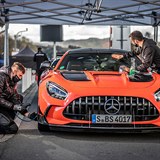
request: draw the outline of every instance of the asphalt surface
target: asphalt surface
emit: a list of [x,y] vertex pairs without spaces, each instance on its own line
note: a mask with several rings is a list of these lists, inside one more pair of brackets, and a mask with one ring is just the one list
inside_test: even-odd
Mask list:
[[[128,134],[116,133],[81,133],[59,132],[39,132],[37,128],[37,122],[31,121],[33,122],[22,122],[19,129],[19,132],[15,135],[4,141],[0,143],[0,160],[136,160],[156,160],[160,158],[160,133],[137,133],[139,134],[132,133]],[[36,111],[37,105],[37,92],[34,97],[30,111]]]

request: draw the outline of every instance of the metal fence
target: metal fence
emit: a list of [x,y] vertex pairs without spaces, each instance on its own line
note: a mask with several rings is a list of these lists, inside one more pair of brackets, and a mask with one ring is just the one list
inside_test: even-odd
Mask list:
[[21,91],[22,93],[26,91],[31,85],[32,84],[35,82],[35,71],[30,68],[26,68],[26,71],[22,78],[22,86]]

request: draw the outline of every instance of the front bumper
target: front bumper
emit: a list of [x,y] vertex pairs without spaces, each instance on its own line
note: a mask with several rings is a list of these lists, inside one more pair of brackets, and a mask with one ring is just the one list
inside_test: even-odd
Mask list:
[[111,133],[109,132],[120,133],[128,133],[151,132],[160,132],[160,127],[150,124],[152,125],[147,125],[143,124],[141,125],[137,124],[133,125],[134,124],[126,125],[121,125],[107,124],[109,125],[102,124],[104,125],[100,124],[96,125],[97,124],[83,124],[73,123],[62,125],[53,124],[49,124],[44,116],[40,116],[39,114],[38,123],[44,125],[44,126],[48,126],[51,131],[58,131],[75,132],[93,132],[97,133],[98,132],[102,133],[106,132]]
[[58,131],[75,132],[93,132],[97,133],[98,132],[102,133],[106,132],[111,133],[109,132],[122,133],[130,133],[134,132],[132,133],[147,132],[151,132],[156,131],[160,132],[160,127],[153,126],[151,127],[148,126],[144,127],[120,127],[122,128],[118,127],[115,128],[111,127],[100,127],[86,126],[82,126],[74,125],[76,126],[68,125],[49,125],[50,130],[53,131]]

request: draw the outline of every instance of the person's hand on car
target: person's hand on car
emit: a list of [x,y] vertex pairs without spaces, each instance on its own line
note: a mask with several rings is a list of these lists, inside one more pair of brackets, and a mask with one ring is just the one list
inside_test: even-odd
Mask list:
[[119,69],[121,72],[129,72],[130,70],[131,69],[125,66],[126,65],[121,65]]
[[111,55],[112,57],[113,58],[118,60],[123,58],[124,56],[120,54],[113,54]]

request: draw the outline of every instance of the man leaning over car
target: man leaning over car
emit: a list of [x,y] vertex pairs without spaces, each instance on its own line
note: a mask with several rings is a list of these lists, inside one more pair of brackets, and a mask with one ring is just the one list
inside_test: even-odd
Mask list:
[[[149,68],[151,68],[155,70],[160,74],[160,49],[156,44],[156,42],[151,39],[150,39],[143,37],[143,34],[139,31],[133,31],[129,36],[132,44],[136,47],[140,47],[140,53],[138,57],[139,57],[142,62],[142,64],[136,67],[136,70],[142,72],[148,69]],[[120,59],[125,57],[123,55],[113,54],[112,57],[116,59]],[[123,69],[128,72],[129,72],[130,68],[126,67]],[[128,55],[124,55],[130,57],[131,56],[129,53]]]

